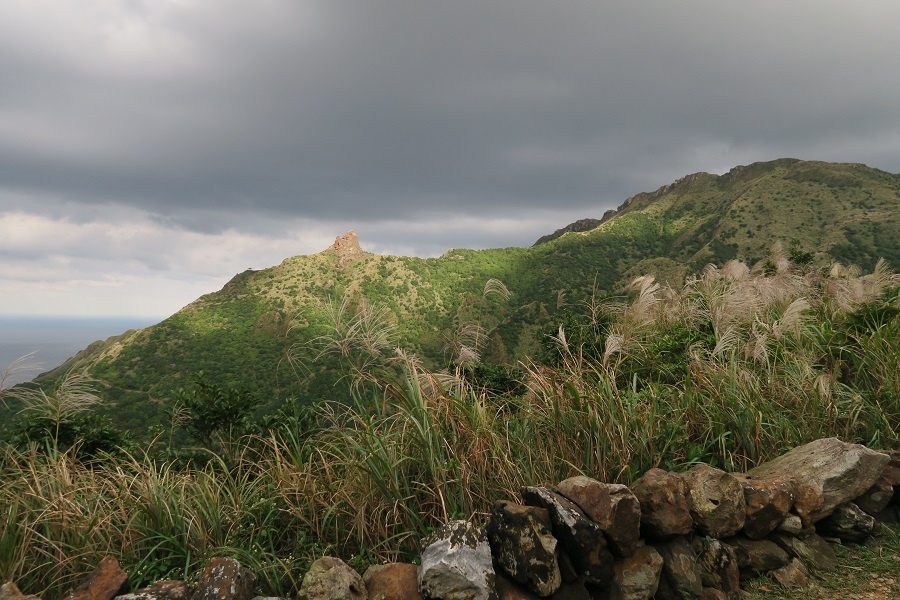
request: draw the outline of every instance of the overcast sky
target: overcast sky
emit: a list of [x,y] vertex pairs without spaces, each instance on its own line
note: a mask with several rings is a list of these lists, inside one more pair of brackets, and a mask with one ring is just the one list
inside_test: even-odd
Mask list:
[[349,228],[358,232],[364,250],[434,257],[453,247],[523,246],[579,218],[598,217],[627,198],[696,171],[723,173],[735,165],[784,157],[863,163],[891,172],[900,172],[900,1],[583,0],[4,0],[0,6],[0,313],[168,315],[247,268],[271,267],[289,256],[322,251]]

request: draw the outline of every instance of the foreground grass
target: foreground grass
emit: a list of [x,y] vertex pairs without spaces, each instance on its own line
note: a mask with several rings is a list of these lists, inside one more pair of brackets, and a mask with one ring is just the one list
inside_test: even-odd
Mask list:
[[[322,403],[312,429],[290,429],[228,441],[211,462],[186,466],[156,458],[151,451],[85,462],[77,446],[63,452],[50,447],[0,451],[0,505],[7,510],[0,534],[0,577],[48,600],[61,596],[107,552],[118,557],[135,587],[165,578],[189,578],[212,556],[232,556],[258,573],[262,593],[285,596],[295,591],[311,560],[332,553],[360,568],[376,560],[414,558],[421,537],[450,518],[483,519],[497,498],[516,498],[522,485],[550,485],[576,474],[627,484],[653,466],[679,471],[698,461],[739,472],[803,443],[830,436],[878,447],[900,447],[900,308],[896,277],[882,268],[866,276],[836,268],[827,273],[796,270],[776,259],[770,268],[753,272],[737,262],[707,271],[680,290],[665,290],[646,278],[637,280],[629,297],[591,307],[574,331],[560,330],[555,342],[556,361],[522,366],[521,394],[486,390],[462,368],[450,373],[432,373],[404,353],[369,356],[359,375],[357,404]],[[886,546],[896,551],[896,534]]]

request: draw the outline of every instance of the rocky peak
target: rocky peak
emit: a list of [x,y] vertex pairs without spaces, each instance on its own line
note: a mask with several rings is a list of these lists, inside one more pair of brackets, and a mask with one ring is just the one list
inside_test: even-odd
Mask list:
[[359,244],[357,235],[355,231],[351,230],[346,233],[337,237],[331,248],[336,252],[338,268],[342,268],[355,258],[362,255],[363,251]]

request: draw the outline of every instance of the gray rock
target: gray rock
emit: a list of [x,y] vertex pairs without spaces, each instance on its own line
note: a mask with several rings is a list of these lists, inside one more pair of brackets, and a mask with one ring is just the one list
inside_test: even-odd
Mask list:
[[423,596],[435,600],[496,600],[495,577],[490,546],[484,533],[467,521],[453,521],[432,533],[422,541],[421,563],[418,569],[418,581],[419,589]]
[[863,543],[873,532],[875,525],[875,518],[863,511],[853,503],[848,503],[838,507],[827,517],[818,522],[816,526],[817,531],[820,535],[839,538],[843,543]]
[[663,558],[652,546],[644,546],[637,549],[631,556],[615,562],[613,579],[609,591],[609,600],[648,600],[653,597],[657,590],[663,565]]
[[837,557],[832,547],[820,535],[812,534],[802,539],[787,534],[775,533],[770,538],[792,557],[801,560],[809,569],[826,571],[836,569],[838,565]]
[[854,504],[867,513],[874,516],[881,512],[889,505],[895,494],[892,480],[887,476],[884,473],[876,482],[873,486],[859,497],[853,500]]
[[544,597],[552,595],[560,586],[562,582],[557,554],[557,539],[553,537],[551,520],[547,509],[533,506],[525,506],[505,501],[498,501],[494,506],[486,531],[494,560],[513,580],[525,586],[539,596]]
[[746,503],[744,497],[744,490],[740,483],[728,473],[705,464],[697,464],[683,475],[690,490],[691,506],[690,513],[694,523],[700,533],[719,539],[733,536],[743,529],[746,519]]
[[778,526],[777,531],[780,532],[800,537],[802,533],[811,533],[805,530],[803,523],[799,516],[791,514],[788,514]]
[[701,573],[701,577],[704,587],[719,589],[727,594],[737,594],[740,589],[740,575],[737,557],[733,548],[717,539],[707,537],[694,540],[694,549],[697,555],[697,560]]
[[586,516],[579,507],[564,497],[545,488],[535,487],[523,487],[522,492],[523,501],[526,505],[542,507],[548,510],[553,527],[553,534],[564,549],[577,573],[589,583],[607,587],[612,577],[613,557],[607,547],[606,538],[598,525]]
[[186,582],[179,580],[161,580],[150,586],[136,590],[133,593],[117,596],[115,600],[185,600],[193,595],[194,591]]
[[776,476],[795,479],[798,485],[794,509],[801,518],[816,522],[828,515],[838,506],[858,497],[874,485],[891,458],[886,455],[869,449],[859,444],[847,444],[835,438],[824,438],[796,448],[777,458],[750,470],[747,474],[761,478]]
[[656,600],[680,600],[698,598],[702,592],[702,577],[695,553],[687,539],[682,536],[669,542],[658,544],[654,546],[663,558],[663,567],[659,587],[656,594]]
[[589,477],[577,476],[565,480],[556,486],[555,490],[579,506],[589,518],[598,524],[607,537],[611,551],[620,558],[630,556],[637,548],[640,535],[640,523],[641,517],[640,504],[637,498],[626,485],[603,483]]
[[786,551],[770,540],[753,540],[739,536],[727,540],[728,545],[734,548],[742,579],[749,579],[763,573],[777,569],[789,564],[791,558]]
[[299,600],[367,600],[367,591],[361,576],[341,559],[334,557],[323,557],[313,562],[309,570],[304,576],[298,594]]
[[691,506],[690,490],[684,478],[677,474],[655,468],[648,471],[631,485],[631,490],[639,500],[641,515],[641,534],[649,540],[667,540],[677,536],[690,534],[694,526],[690,512]]
[[794,557],[786,566],[770,571],[768,574],[781,584],[785,589],[796,589],[805,588],[808,584],[808,571],[802,562]]

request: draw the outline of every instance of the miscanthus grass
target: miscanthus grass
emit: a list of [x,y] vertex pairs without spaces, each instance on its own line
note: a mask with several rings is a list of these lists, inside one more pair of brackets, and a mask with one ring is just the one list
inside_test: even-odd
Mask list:
[[[576,474],[627,484],[653,466],[680,470],[700,460],[728,470],[741,471],[799,444],[829,435],[878,447],[897,447],[900,436],[900,281],[882,265],[865,275],[837,266],[829,271],[799,271],[780,258],[755,269],[735,262],[707,269],[680,289],[665,288],[648,277],[639,279],[616,301],[597,302],[585,311],[596,344],[574,344],[572,333],[560,328],[552,341],[558,361],[522,364],[521,392],[503,393],[481,387],[467,368],[478,354],[458,351],[478,346],[477,326],[460,332],[453,371],[434,373],[405,352],[387,353],[382,343],[386,331],[373,307],[342,329],[342,308],[335,308],[336,340],[316,339],[324,353],[366,349],[365,369],[352,374],[356,403],[321,403],[312,430],[281,429],[262,437],[249,436],[235,442],[225,458],[187,467],[141,454],[82,461],[77,446],[66,450],[2,451],[0,470],[0,577],[17,581],[22,589],[49,599],[62,596],[106,552],[119,557],[136,587],[163,578],[190,577],[212,556],[233,556],[259,573],[261,593],[287,595],[295,590],[310,561],[325,554],[338,555],[360,567],[371,561],[414,557],[420,536],[451,518],[484,518],[497,498],[516,498],[521,485],[549,485]],[[377,347],[361,343],[374,337]]]

